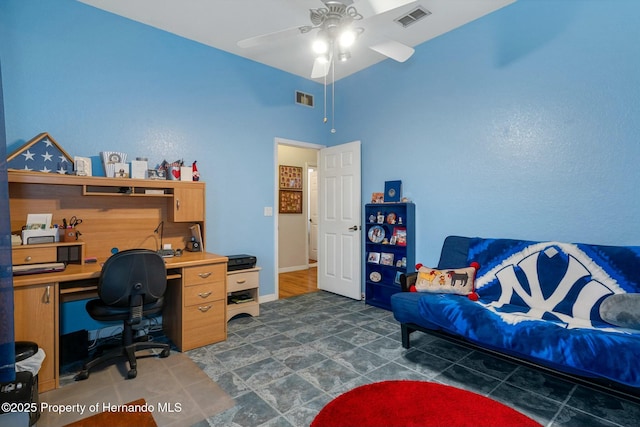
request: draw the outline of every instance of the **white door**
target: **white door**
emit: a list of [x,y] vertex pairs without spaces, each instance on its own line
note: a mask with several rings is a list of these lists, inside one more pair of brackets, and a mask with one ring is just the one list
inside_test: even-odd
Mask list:
[[309,259],[318,261],[318,205],[317,200],[318,196],[317,173],[317,167],[310,167],[308,175],[309,179]]
[[360,140],[345,144],[321,149],[319,165],[319,237],[318,288],[354,299],[361,300],[361,199],[361,153]]

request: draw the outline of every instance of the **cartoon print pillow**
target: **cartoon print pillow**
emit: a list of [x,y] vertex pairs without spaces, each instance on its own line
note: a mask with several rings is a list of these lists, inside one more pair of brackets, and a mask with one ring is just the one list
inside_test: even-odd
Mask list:
[[453,269],[438,269],[426,267],[421,264],[415,266],[418,271],[416,281],[409,291],[418,292],[445,293],[449,293],[461,295],[466,295],[474,301],[478,299],[475,291],[474,284],[476,272],[479,267],[479,263],[473,262],[469,267]]

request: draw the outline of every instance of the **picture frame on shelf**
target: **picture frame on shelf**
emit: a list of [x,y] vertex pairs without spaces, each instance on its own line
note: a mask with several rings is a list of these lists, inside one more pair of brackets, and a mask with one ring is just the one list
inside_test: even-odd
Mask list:
[[[123,164],[126,164],[127,154],[122,152],[108,151],[102,151],[101,154],[102,159],[106,177],[114,178],[115,177],[121,177],[121,169],[124,169]],[[127,167],[127,178],[128,176],[128,165]]]
[[394,257],[394,253],[387,253],[381,252],[380,255],[379,263],[382,265],[393,266]]
[[369,252],[367,260],[369,263],[378,264],[380,263],[380,259],[381,255],[379,252]]
[[119,178],[129,178],[130,176],[130,167],[128,163],[116,163],[114,164],[115,168],[115,173],[114,177]]
[[406,227],[394,227],[392,235],[392,239],[396,240],[395,241],[394,245],[395,244],[399,246],[406,246],[407,244],[407,234]]
[[371,203],[376,203],[376,204],[380,203],[384,203],[384,193],[380,192],[373,192],[372,195],[371,199]]
[[384,200],[385,203],[395,203],[400,202],[401,198],[401,191],[402,181],[398,180],[393,181],[385,181],[385,185]]
[[74,170],[76,175],[81,176],[92,176],[92,163],[90,158],[86,157],[74,156]]
[[402,271],[397,271],[396,274],[394,281],[395,284],[401,284],[400,277],[401,279]]

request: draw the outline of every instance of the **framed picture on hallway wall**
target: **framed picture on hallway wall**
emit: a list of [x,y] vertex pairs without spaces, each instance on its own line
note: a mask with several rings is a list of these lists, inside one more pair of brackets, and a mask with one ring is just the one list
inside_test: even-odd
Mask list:
[[303,191],[279,190],[279,213],[302,214],[302,199]]
[[281,165],[279,167],[279,188],[287,190],[296,190],[301,191],[303,187],[302,174],[302,167]]

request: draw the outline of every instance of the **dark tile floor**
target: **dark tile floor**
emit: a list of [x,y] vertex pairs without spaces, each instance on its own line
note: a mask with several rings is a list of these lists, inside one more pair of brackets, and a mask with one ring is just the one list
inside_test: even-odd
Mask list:
[[420,332],[412,334],[412,348],[408,350],[401,347],[400,329],[391,312],[374,307],[323,291],[262,304],[259,318],[242,317],[229,321],[228,339],[224,342],[186,352],[219,386],[235,399],[236,406],[209,419],[197,426],[308,426],[321,408],[338,395],[360,385],[390,379],[410,379],[434,381],[470,390],[502,402],[529,416],[546,426],[640,426],[640,405],[589,389],[532,369],[500,360]]

